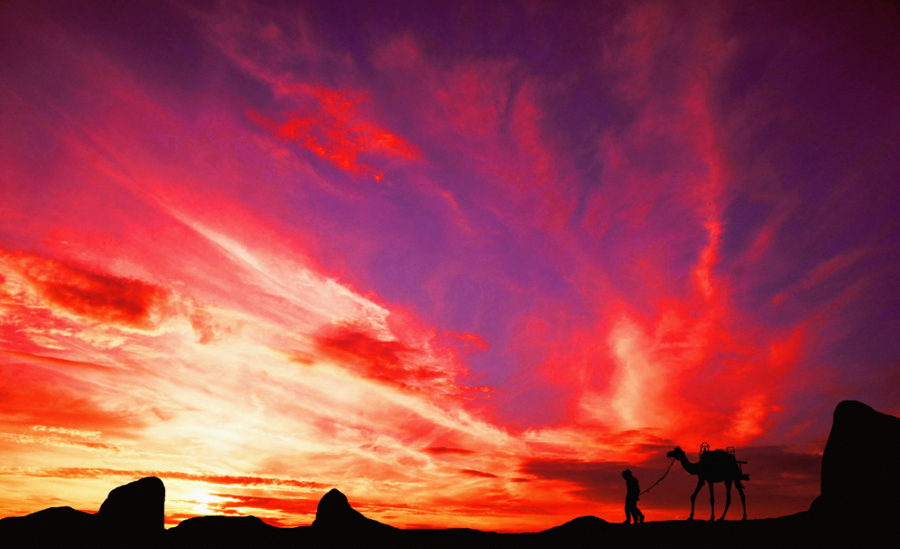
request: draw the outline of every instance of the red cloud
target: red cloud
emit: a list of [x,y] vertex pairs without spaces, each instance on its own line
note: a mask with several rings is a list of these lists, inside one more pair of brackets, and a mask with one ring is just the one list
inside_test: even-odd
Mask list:
[[27,427],[34,425],[50,425],[67,428],[94,430],[105,432],[126,432],[143,427],[143,421],[130,411],[104,409],[97,401],[80,395],[69,386],[73,381],[66,376],[53,370],[28,367],[13,363],[0,367],[0,425]]
[[320,336],[317,340],[320,352],[337,360],[341,365],[366,378],[386,383],[407,390],[421,390],[443,386],[442,393],[453,382],[454,374],[427,364],[422,364],[415,361],[416,351],[400,341],[393,340],[389,341],[378,339],[353,327],[344,326],[334,330],[329,334]]
[[181,522],[188,519],[193,518],[197,516],[196,514],[184,513],[166,513],[164,521],[165,526],[170,527],[176,526]]
[[469,455],[474,453],[473,451],[460,448],[452,447],[430,447],[423,450],[430,455],[444,455],[448,454],[463,455]]
[[10,362],[18,360],[24,362],[51,366],[58,368],[72,368],[92,370],[103,372],[109,372],[111,368],[88,362],[77,361],[39,355],[30,353],[0,349],[0,356],[6,356]]
[[446,333],[442,339],[444,344],[456,346],[463,352],[467,354],[471,354],[487,350],[491,347],[482,336],[476,334],[458,333]]
[[479,477],[484,478],[499,478],[498,476],[493,474],[476,470],[470,469],[461,469],[460,472],[467,475]]
[[[215,509],[225,514],[231,514],[244,509],[261,509],[271,511],[278,511],[295,515],[315,515],[318,504],[318,499],[275,497],[252,496],[233,494],[224,494],[216,493],[211,495],[230,499],[231,501],[213,503],[209,504],[210,508]],[[267,523],[272,520],[266,518]]]
[[396,135],[362,118],[358,113],[359,105],[367,101],[367,97],[361,94],[345,93],[321,87],[300,86],[287,87],[284,91],[300,93],[311,99],[313,103],[306,109],[290,114],[288,121],[280,125],[257,112],[248,113],[251,118],[260,125],[274,130],[278,137],[295,142],[334,165],[355,175],[370,175],[378,181],[384,174],[359,161],[359,156],[365,153],[407,159],[415,159],[421,156],[417,148]]
[[121,477],[137,478],[153,476],[163,479],[180,480],[213,484],[235,486],[272,486],[311,489],[326,489],[329,485],[311,481],[304,481],[274,477],[222,475],[149,470],[126,470],[102,468],[47,468],[34,471],[15,471],[14,474],[36,477],[59,478],[88,478]]
[[788,297],[793,294],[800,293],[812,289],[822,284],[838,274],[854,265],[871,253],[869,249],[865,248],[861,248],[841,254],[823,262],[811,270],[803,280],[792,288],[775,296],[772,301],[776,304],[780,304]]
[[0,263],[4,263],[27,281],[36,293],[48,304],[73,314],[101,322],[143,329],[152,329],[170,313],[170,292],[162,287],[133,279],[101,274],[70,266],[55,260],[18,252],[4,252],[0,251]]

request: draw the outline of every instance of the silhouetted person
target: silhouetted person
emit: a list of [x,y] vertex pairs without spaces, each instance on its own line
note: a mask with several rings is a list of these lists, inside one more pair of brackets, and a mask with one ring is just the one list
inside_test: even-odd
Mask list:
[[622,472],[622,476],[625,480],[627,489],[625,504],[626,524],[630,524],[633,518],[635,524],[644,523],[644,516],[637,506],[637,501],[639,500],[640,490],[639,482],[629,469]]

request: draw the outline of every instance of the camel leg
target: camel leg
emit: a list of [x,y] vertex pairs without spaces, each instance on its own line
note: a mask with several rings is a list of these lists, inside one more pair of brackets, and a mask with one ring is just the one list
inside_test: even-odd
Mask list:
[[687,520],[693,520],[694,516],[695,504],[695,500],[699,492],[703,486],[705,482],[702,478],[698,478],[698,483],[696,488],[691,497],[691,513]]
[[714,485],[713,481],[708,481],[710,496],[711,513],[709,521],[715,521],[714,508]]
[[731,495],[732,481],[729,479],[725,480],[726,496],[725,509],[724,507],[723,515],[717,520],[723,521],[727,513],[731,503]]
[[747,516],[745,500],[745,496],[742,484],[740,480],[736,480],[735,485],[738,491],[741,500],[743,511],[743,515],[742,520],[747,520]]

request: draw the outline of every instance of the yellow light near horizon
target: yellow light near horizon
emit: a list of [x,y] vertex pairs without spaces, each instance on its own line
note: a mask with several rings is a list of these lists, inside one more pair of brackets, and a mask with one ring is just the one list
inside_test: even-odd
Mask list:
[[193,490],[187,494],[185,499],[181,502],[188,506],[199,515],[210,515],[221,514],[221,511],[212,505],[229,501],[229,498],[214,495],[205,490]]

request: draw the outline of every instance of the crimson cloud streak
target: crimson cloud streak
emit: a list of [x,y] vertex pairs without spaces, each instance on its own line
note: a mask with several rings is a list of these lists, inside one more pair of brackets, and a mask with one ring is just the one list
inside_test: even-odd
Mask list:
[[[898,371],[900,198],[898,11],[889,1],[855,6],[765,2],[502,2],[428,7],[413,3],[128,2],[11,2],[0,6],[0,448],[0,517],[66,504],[95,511],[112,485],[150,474],[166,480],[168,524],[202,514],[254,514],[277,526],[309,524],[321,494],[337,486],[367,515],[400,527],[464,526],[505,531],[541,530],[586,513],[620,521],[626,466],[647,486],[665,469],[671,447],[736,446],[752,478],[746,489],[752,519],[805,510],[818,492],[818,463],[835,403],[857,398],[884,412],[900,415]],[[693,479],[679,469],[641,501],[649,521],[684,517]]]

